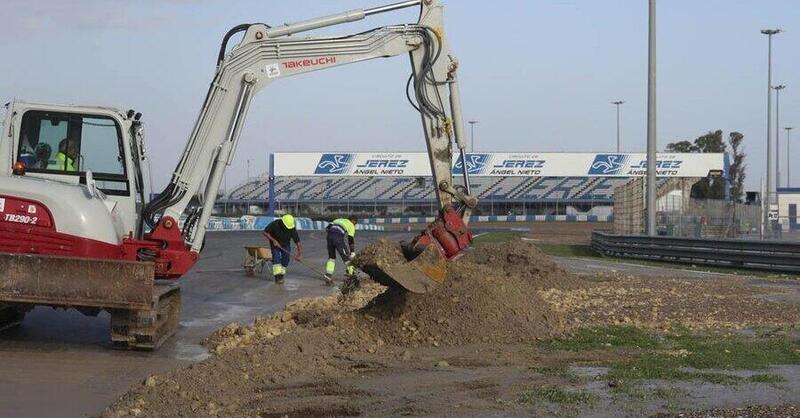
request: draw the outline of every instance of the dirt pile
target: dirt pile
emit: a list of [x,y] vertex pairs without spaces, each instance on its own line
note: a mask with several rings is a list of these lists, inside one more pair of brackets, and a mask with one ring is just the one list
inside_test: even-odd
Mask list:
[[216,331],[206,339],[205,344],[213,352],[217,354],[239,347],[264,344],[281,335],[295,331],[299,328],[312,328],[333,327],[336,322],[341,320],[342,315],[348,314],[361,308],[383,291],[384,287],[366,280],[357,292],[353,292],[345,297],[341,295],[332,295],[324,297],[298,299],[286,305],[284,310],[269,317],[262,317],[256,318],[253,325],[243,325],[232,323]]
[[[512,343],[544,338],[559,332],[563,324],[560,314],[550,309],[538,294],[539,290],[552,288],[571,289],[583,287],[583,281],[561,269],[532,244],[524,241],[513,242],[480,246],[448,266],[448,274],[444,283],[434,291],[426,294],[413,294],[390,288],[359,311],[365,326],[388,342],[398,345],[458,345],[481,342]],[[384,260],[397,257],[398,251],[381,244],[380,253]]]
[[[529,242],[513,241],[508,243],[481,245],[450,266],[446,282],[428,295],[407,294],[369,282],[351,294],[299,300],[271,317],[257,319],[252,326],[228,325],[207,339],[214,355],[201,363],[145,379],[105,412],[108,417],[149,416],[223,416],[227,417],[457,415],[503,415],[535,415],[521,412],[515,397],[542,376],[529,368],[547,355],[530,342],[580,326],[609,323],[653,324],[705,322],[710,326],[750,323],[797,322],[800,310],[795,303],[781,306],[766,298],[785,296],[727,279],[716,281],[645,279],[616,275],[600,275],[584,281],[558,267]],[[402,262],[399,246],[385,242],[365,249],[366,256],[392,262]],[[562,354],[556,353],[558,365],[563,361]]]
[[594,277],[595,282],[580,288],[567,289],[555,287],[541,290],[539,294],[553,309],[565,315],[569,326],[622,324],[667,329],[675,325],[693,329],[741,329],[751,327],[794,325],[800,315],[800,306],[779,303],[782,294],[769,287],[753,287],[742,278],[728,277],[717,279],[696,280],[667,278],[645,278],[617,273],[602,273]]
[[[561,269],[532,244],[520,240],[507,243],[482,245],[448,266],[448,274],[444,284],[428,294],[412,294],[397,288],[385,288],[373,283],[364,286],[362,290],[346,297],[338,296],[299,300],[289,304],[284,311],[269,318],[258,318],[252,326],[227,325],[208,338],[208,344],[216,353],[246,345],[261,344],[298,327],[312,328],[335,327],[341,335],[363,348],[373,347],[377,342],[401,346],[447,346],[475,343],[514,343],[545,338],[561,331],[565,322],[560,313],[551,309],[538,292],[556,287],[561,290],[579,289],[585,286],[584,281]],[[398,244],[382,240],[362,250],[355,263],[397,263],[406,261]]]
[[[447,281],[433,292],[423,295],[411,295],[370,282],[352,294],[299,300],[288,305],[285,310],[267,318],[259,318],[250,326],[231,324],[215,332],[206,342],[215,355],[201,363],[160,376],[151,376],[106,411],[105,416],[282,416],[318,415],[340,407],[350,412],[349,396],[336,396],[338,386],[323,383],[383,370],[451,367],[450,364],[472,364],[476,359],[462,358],[475,350],[480,361],[503,361],[500,352],[518,353],[517,349],[505,350],[503,343],[531,342],[558,333],[563,322],[560,314],[550,309],[537,292],[555,286],[571,289],[583,287],[581,280],[559,268],[530,243],[514,241],[509,243],[481,246],[450,265]],[[372,260],[379,258],[387,262],[405,261],[398,247],[386,241],[364,250]],[[315,388],[296,405],[273,401],[292,387],[307,387]]]
[[382,264],[394,264],[401,263],[406,261],[399,243],[382,239],[362,249],[353,260],[353,265],[363,268],[373,265]]

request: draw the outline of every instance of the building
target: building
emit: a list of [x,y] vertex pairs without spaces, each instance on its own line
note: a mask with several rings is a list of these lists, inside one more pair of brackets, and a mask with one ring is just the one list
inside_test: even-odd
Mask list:
[[780,223],[782,231],[794,232],[800,230],[800,225],[798,225],[798,208],[800,208],[800,188],[778,188],[777,193],[778,211],[777,209],[778,222]]

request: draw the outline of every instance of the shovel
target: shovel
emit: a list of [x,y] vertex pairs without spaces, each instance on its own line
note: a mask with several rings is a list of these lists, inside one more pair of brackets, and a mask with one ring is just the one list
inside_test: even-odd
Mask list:
[[[324,281],[326,284],[330,282],[329,281],[326,275],[317,270],[298,258],[294,257],[295,260],[302,265],[315,274],[315,279]],[[291,257],[291,253],[280,245],[276,245],[276,247]]]

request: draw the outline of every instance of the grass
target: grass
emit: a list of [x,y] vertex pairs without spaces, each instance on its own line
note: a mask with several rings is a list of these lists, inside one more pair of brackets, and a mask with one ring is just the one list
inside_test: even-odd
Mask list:
[[569,365],[562,364],[562,365],[531,367],[531,369],[542,375],[560,377],[566,379],[571,384],[580,384],[585,383],[586,379],[582,376],[579,375],[572,370]]
[[551,256],[568,257],[600,257],[600,255],[587,245],[550,244],[538,243],[535,245],[544,253]]
[[480,235],[473,239],[473,244],[488,243],[505,242],[513,240],[520,237],[522,235],[516,232],[510,231],[492,231]]
[[536,405],[544,403],[565,404],[573,405],[580,404],[592,404],[597,401],[597,396],[591,393],[584,391],[568,391],[558,387],[552,386],[545,386],[522,392],[518,395],[517,400],[521,404]]
[[628,326],[612,326],[580,329],[572,335],[544,343],[546,349],[577,352],[625,350],[626,360],[610,362],[607,378],[623,382],[639,380],[660,380],[683,381],[697,380],[717,384],[763,383],[776,384],[783,381],[781,376],[772,374],[758,374],[747,378],[720,372],[720,370],[759,370],[781,364],[800,364],[800,341],[784,336],[765,337],[715,333],[680,333],[660,334]]
[[612,326],[610,327],[594,327],[578,329],[575,333],[567,337],[553,340],[546,343],[546,347],[552,350],[572,351],[574,352],[596,350],[606,350],[612,348],[653,348],[657,347],[659,343],[657,338],[651,333],[636,327],[628,326]]
[[774,374],[756,374],[747,378],[747,381],[751,383],[759,383],[773,384],[783,383],[787,380],[782,376]]

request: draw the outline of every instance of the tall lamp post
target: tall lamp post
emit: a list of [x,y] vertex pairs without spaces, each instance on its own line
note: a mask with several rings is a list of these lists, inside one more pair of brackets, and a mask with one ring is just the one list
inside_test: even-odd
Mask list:
[[470,124],[471,132],[471,151],[469,152],[473,153],[474,151],[474,126],[479,122],[475,120],[471,120],[467,122]]
[[647,195],[646,199],[647,209],[647,235],[652,236],[657,236],[655,215],[656,213],[656,146],[657,142],[656,131],[656,0],[649,0],[648,75],[647,136]]
[[616,129],[617,149],[617,153],[621,153],[621,145],[620,116],[620,105],[624,104],[624,101],[614,101],[612,102],[616,107]]
[[765,235],[770,237],[771,233],[771,229],[769,226],[769,213],[771,209],[771,196],[774,189],[773,176],[772,170],[773,152],[771,133],[771,121],[772,117],[771,113],[772,67],[772,36],[781,32],[781,29],[765,29],[760,32],[768,37],[768,61],[767,104],[767,143],[766,186],[764,199],[762,199],[764,207],[763,212],[763,220]]
[[776,92],[776,116],[775,121],[776,125],[775,132],[775,141],[776,139],[775,148],[776,152],[775,156],[776,164],[776,189],[781,187],[780,152],[780,94],[782,90],[787,86],[783,85],[778,85],[773,87]]
[[785,127],[786,133],[787,155],[786,160],[787,158],[787,187],[791,187],[791,169],[790,171],[791,164],[790,141],[790,134],[793,127]]

